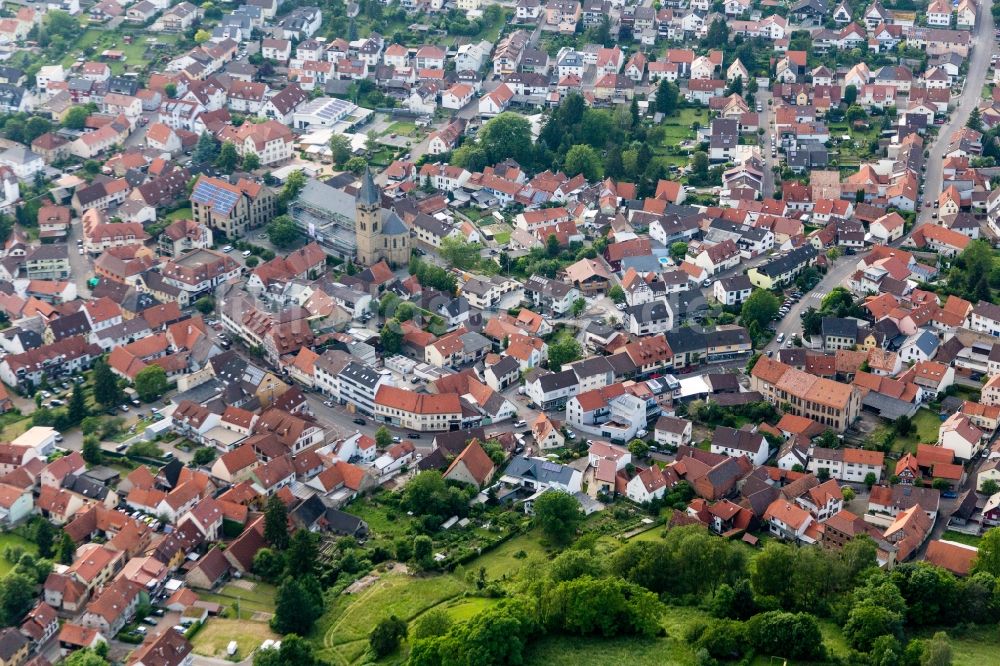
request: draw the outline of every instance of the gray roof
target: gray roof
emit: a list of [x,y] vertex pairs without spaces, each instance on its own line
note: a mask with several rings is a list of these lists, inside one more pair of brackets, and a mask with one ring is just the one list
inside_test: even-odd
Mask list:
[[939,338],[931,331],[924,329],[912,339],[913,344],[925,354],[929,357],[933,355],[940,343]]
[[346,376],[354,383],[370,388],[374,388],[378,383],[381,377],[380,373],[374,369],[364,364],[356,362],[351,362],[341,371],[340,376]]
[[538,378],[542,390],[546,392],[563,389],[576,385],[578,382],[576,375],[573,370],[564,370],[557,373],[549,373]]
[[373,176],[370,167],[366,167],[365,173],[363,174],[360,188],[357,195],[357,201],[362,204],[369,205],[375,205],[380,203],[381,199],[381,194],[379,189],[374,182]]
[[384,216],[383,223],[382,233],[386,235],[402,235],[409,234],[409,229],[403,222],[395,212],[388,212],[388,214]]
[[847,318],[823,317],[821,323],[822,334],[824,338],[831,336],[857,339],[858,333],[858,323],[856,320]]
[[523,456],[515,456],[505,471],[505,475],[522,479],[530,479],[544,485],[558,484],[567,485],[573,477],[575,472],[573,468],[538,458],[527,458]]

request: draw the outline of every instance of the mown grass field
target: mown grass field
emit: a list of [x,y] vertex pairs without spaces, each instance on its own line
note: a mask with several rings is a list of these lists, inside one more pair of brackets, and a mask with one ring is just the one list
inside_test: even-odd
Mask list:
[[253,589],[246,589],[231,582],[214,593],[200,593],[199,597],[203,600],[217,603],[229,609],[232,617],[238,619],[249,620],[257,613],[273,614],[274,607],[275,587],[269,584],[258,582],[254,584]]
[[[239,661],[247,657],[267,639],[279,640],[279,636],[270,630],[266,623],[215,617],[208,620],[192,639],[194,653],[206,656]],[[237,641],[237,653],[230,658],[226,653],[230,641]]]
[[914,416],[912,420],[914,431],[905,438],[896,437],[893,442],[892,450],[901,454],[909,452],[914,454],[918,443],[933,443],[937,441],[941,421],[937,414],[926,408],[921,408]]

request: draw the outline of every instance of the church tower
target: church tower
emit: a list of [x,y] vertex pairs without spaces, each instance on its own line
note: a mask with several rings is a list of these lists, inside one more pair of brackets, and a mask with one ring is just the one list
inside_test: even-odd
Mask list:
[[363,266],[369,266],[379,261],[382,256],[380,250],[382,232],[380,228],[381,216],[381,191],[375,183],[370,168],[366,168],[356,200],[355,230],[356,234],[356,262]]

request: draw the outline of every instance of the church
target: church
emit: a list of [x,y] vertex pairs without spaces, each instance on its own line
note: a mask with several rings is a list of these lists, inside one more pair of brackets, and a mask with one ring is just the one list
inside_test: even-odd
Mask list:
[[370,266],[384,259],[392,266],[400,266],[408,263],[410,258],[410,230],[395,212],[382,208],[381,202],[382,198],[381,190],[375,183],[370,169],[366,169],[356,200],[355,232],[356,236],[356,260],[359,265]]

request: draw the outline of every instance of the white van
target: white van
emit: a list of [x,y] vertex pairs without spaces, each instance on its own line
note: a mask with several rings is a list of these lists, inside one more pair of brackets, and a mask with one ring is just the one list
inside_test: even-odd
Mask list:
[[238,645],[236,641],[230,641],[227,647],[227,653],[229,656],[233,656],[237,653]]

